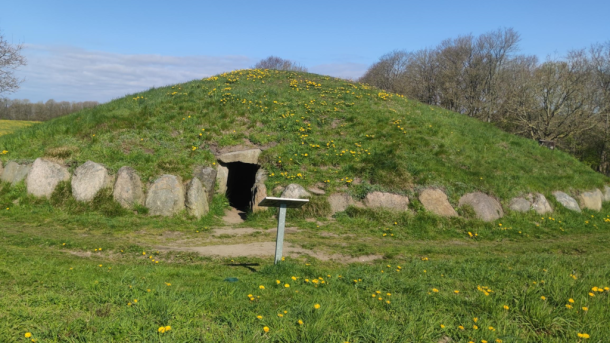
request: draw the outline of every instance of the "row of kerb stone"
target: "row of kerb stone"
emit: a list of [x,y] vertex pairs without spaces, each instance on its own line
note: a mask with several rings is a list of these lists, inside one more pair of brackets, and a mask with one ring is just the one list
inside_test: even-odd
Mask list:
[[[37,197],[45,197],[50,198],[58,184],[63,181],[70,181],[72,196],[78,201],[86,202],[91,201],[104,189],[111,189],[114,200],[126,208],[131,209],[137,206],[145,206],[151,215],[169,216],[185,210],[191,215],[198,218],[208,213],[212,194],[206,188],[213,187],[213,184],[204,186],[207,180],[194,177],[187,182],[183,182],[180,177],[167,174],[161,176],[148,185],[146,195],[140,178],[134,169],[127,166],[120,168],[116,175],[111,175],[103,165],[89,161],[76,168],[72,176],[66,167],[53,161],[38,158],[31,164],[19,164],[15,162],[8,162],[4,169],[0,162],[0,179],[13,185],[24,180],[28,193]],[[206,171],[202,169],[199,174],[205,175]],[[217,172],[211,168],[215,177]]]
[[[332,214],[346,210],[350,206],[365,208],[381,208],[394,211],[408,211],[409,198],[404,195],[376,191],[367,194],[362,201],[356,201],[349,195],[345,193],[333,193],[328,198]],[[603,202],[610,201],[610,187],[604,186],[604,191],[597,189],[578,193],[575,199],[564,192],[558,191],[552,193],[559,204],[572,211],[581,212],[581,208],[597,211],[601,210]],[[480,192],[473,192],[462,195],[458,202],[458,207],[469,206],[474,210],[476,217],[484,221],[494,221],[504,216],[504,209],[499,199]],[[455,217],[459,215],[449,201],[447,195],[441,190],[437,188],[426,188],[418,191],[418,200],[427,211],[443,217]],[[539,214],[553,213],[553,208],[545,196],[539,193],[530,193],[523,196],[511,199],[507,205],[511,211],[522,212],[534,211]],[[313,196],[300,185],[290,184],[285,188],[277,189],[282,192],[282,197],[297,198],[305,198]],[[318,194],[313,188],[308,188],[311,193]]]

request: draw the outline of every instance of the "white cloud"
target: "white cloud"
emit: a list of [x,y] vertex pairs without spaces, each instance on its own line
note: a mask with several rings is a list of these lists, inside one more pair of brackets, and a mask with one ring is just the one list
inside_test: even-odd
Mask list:
[[148,54],[131,55],[87,50],[73,47],[42,46],[28,45],[24,51],[28,64],[19,71],[19,76],[26,78],[19,91],[11,95],[12,98],[28,99],[35,101],[51,99],[73,101],[96,100],[102,102],[152,88],[193,80],[231,70],[247,68],[255,63],[247,56],[168,56]]
[[328,75],[340,78],[356,80],[364,74],[368,68],[368,65],[360,63],[348,62],[344,62],[342,63],[336,63],[322,64],[318,65],[308,68],[310,72],[319,74]]
[[[25,78],[19,91],[10,95],[11,98],[29,99],[34,102],[52,99],[60,101],[77,101],[94,100],[103,102],[126,95],[146,90],[152,87],[159,87],[206,77],[231,70],[247,68],[255,64],[254,60],[244,55],[228,56],[169,56],[150,54],[125,54],[86,50],[81,48],[65,46],[25,45],[24,54],[28,61],[26,66],[18,70],[18,76]],[[316,65],[309,68],[310,72],[348,79],[356,79],[364,74],[368,66],[364,64],[347,61]]]

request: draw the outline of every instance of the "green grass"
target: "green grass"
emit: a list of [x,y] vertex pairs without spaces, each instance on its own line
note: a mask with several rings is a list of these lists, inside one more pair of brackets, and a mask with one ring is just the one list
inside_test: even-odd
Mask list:
[[9,120],[0,120],[0,136],[8,134],[13,132],[21,128],[27,127],[40,122],[31,121]]
[[[457,342],[495,342],[579,342],[578,333],[591,335],[591,342],[602,342],[609,334],[610,308],[609,291],[592,291],[592,287],[610,287],[610,206],[606,203],[601,213],[586,210],[581,214],[568,211],[553,203],[555,213],[545,216],[511,213],[494,224],[461,218],[445,219],[433,216],[421,209],[417,214],[351,209],[331,220],[320,216],[316,222],[305,221],[297,212],[286,225],[299,227],[299,232],[286,235],[287,242],[330,255],[338,253],[346,256],[381,255],[386,259],[368,264],[347,265],[308,258],[288,259],[278,267],[272,266],[272,258],[213,259],[192,253],[163,249],[169,245],[192,246],[273,241],[273,235],[263,234],[212,239],[210,228],[223,225],[217,219],[227,205],[223,196],[215,197],[211,214],[197,222],[185,216],[159,218],[123,213],[108,215],[103,209],[109,201],[103,194],[94,200],[100,208],[82,208],[59,189],[50,201],[26,197],[23,183],[13,187],[4,183],[0,194],[3,209],[0,215],[0,329],[6,342],[26,342],[24,334],[30,331],[39,342],[198,342],[251,342],[265,340],[284,342],[439,342],[446,336]],[[270,213],[254,214],[243,226],[270,228],[276,224]],[[158,327],[170,325],[171,331],[159,334]],[[325,283],[316,285],[311,280],[322,277]],[[323,236],[320,232],[332,232],[335,236]],[[240,279],[233,283],[224,280],[233,277]],[[11,199],[21,199],[18,206]]]
[[[450,232],[435,240],[409,239],[409,226],[392,226],[393,237],[381,237],[384,227],[374,231],[358,230],[358,242],[351,242],[370,252],[393,252],[386,260],[368,264],[344,265],[310,259],[302,260],[288,259],[278,267],[273,267],[271,258],[242,258],[215,260],[188,253],[165,251],[155,247],[168,242],[160,235],[170,229],[186,234],[180,240],[206,234],[201,227],[185,227],[174,221],[151,227],[152,222],[119,222],[100,216],[96,220],[84,214],[38,218],[36,213],[28,219],[2,213],[0,252],[0,331],[5,342],[27,342],[23,335],[30,331],[39,342],[204,342],[251,342],[265,340],[284,342],[437,342],[447,336],[456,342],[496,342],[569,342],[579,341],[578,333],[589,334],[592,342],[602,342],[609,334],[610,308],[609,291],[593,292],[592,287],[609,287],[610,226],[600,214],[591,219],[589,226],[570,227],[571,233],[546,233],[554,230],[553,224],[532,227],[527,234],[506,238],[497,230],[479,231],[479,238],[454,237]],[[302,224],[300,235],[286,239],[325,250],[341,246],[341,239],[326,238],[326,246],[313,238],[317,229]],[[171,331],[159,335],[158,327],[170,325]],[[325,229],[341,234],[339,227]],[[238,278],[237,282],[224,281],[232,277]],[[565,218],[559,213],[554,222]],[[539,233],[546,238],[534,238]],[[271,330],[264,334],[265,325]]]
[[[31,160],[43,156],[64,160],[72,168],[88,160],[104,163],[114,172],[126,164],[136,168],[145,181],[166,173],[173,173],[189,179],[194,164],[212,165],[216,162],[210,150],[235,145],[266,147],[260,162],[269,172],[268,189],[294,182],[306,185],[324,183],[329,192],[347,187],[352,194],[363,197],[369,190],[384,190],[409,194],[418,186],[442,186],[454,203],[465,192],[479,190],[506,199],[530,191],[549,193],[558,189],[569,191],[601,186],[607,179],[565,153],[538,147],[536,142],[505,133],[488,124],[438,108],[428,106],[360,84],[314,74],[256,70],[242,70],[206,79],[142,92],[1,137],[0,148],[9,152],[1,160]],[[352,180],[363,179],[363,184],[354,185]]]

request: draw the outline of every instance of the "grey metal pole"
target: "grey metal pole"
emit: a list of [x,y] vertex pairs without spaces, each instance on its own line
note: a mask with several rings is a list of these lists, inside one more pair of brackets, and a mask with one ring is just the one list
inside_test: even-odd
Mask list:
[[278,264],[282,259],[282,252],[284,235],[286,211],[287,207],[286,203],[281,203],[279,209],[278,221],[277,234],[276,243],[275,260],[274,264]]

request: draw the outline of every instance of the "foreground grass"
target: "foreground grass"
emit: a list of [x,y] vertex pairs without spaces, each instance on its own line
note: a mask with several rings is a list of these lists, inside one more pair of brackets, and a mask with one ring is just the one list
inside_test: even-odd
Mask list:
[[[363,215],[349,211],[332,222],[318,217],[318,224],[294,219],[289,223],[302,229],[296,234],[287,236],[287,240],[315,249],[354,255],[382,253],[387,259],[370,264],[345,265],[309,259],[287,259],[281,266],[272,266],[272,259],[244,258],[216,260],[189,253],[160,250],[158,246],[168,244],[167,231],[181,233],[181,245],[208,235],[209,218],[199,222],[178,218],[162,220],[136,215],[109,217],[88,211],[68,215],[53,207],[37,204],[12,207],[0,213],[0,329],[6,342],[26,342],[33,338],[40,342],[194,342],[201,341],[232,342],[274,341],[281,342],[437,342],[449,338],[456,342],[568,342],[580,341],[603,342],[610,334],[610,301],[608,297],[610,282],[610,227],[607,207],[600,213],[573,214],[559,209],[551,216],[509,216],[498,222],[485,224],[477,221],[446,221],[421,214],[407,218],[382,212]],[[243,225],[273,226],[273,218],[259,214]],[[336,233],[337,237],[318,237],[319,230]],[[228,237],[219,243],[232,244],[244,238]],[[160,334],[159,328],[169,326],[171,330]],[[250,241],[271,238],[247,237]]]
[[44,156],[63,161],[72,168],[88,160],[102,163],[115,172],[124,165],[135,167],[145,181],[166,173],[173,173],[190,180],[193,164],[212,166],[216,162],[212,152],[234,145],[266,147],[260,159],[262,166],[269,171],[268,189],[294,182],[304,185],[323,184],[329,193],[346,188],[356,197],[363,197],[372,190],[384,190],[407,194],[415,190],[413,186],[442,186],[454,203],[463,193],[478,190],[506,199],[524,192],[536,191],[548,193],[558,189],[567,191],[600,187],[607,179],[563,152],[541,148],[533,141],[505,133],[493,126],[462,115],[426,105],[364,85],[315,74],[261,70],[241,70],[201,80],[145,91],[64,117],[55,119],[0,138],[0,149],[9,151],[0,160],[31,160]]
[[13,132],[21,128],[23,128],[31,126],[31,125],[39,123],[40,122],[31,121],[9,120],[0,120],[0,136],[8,134]]

